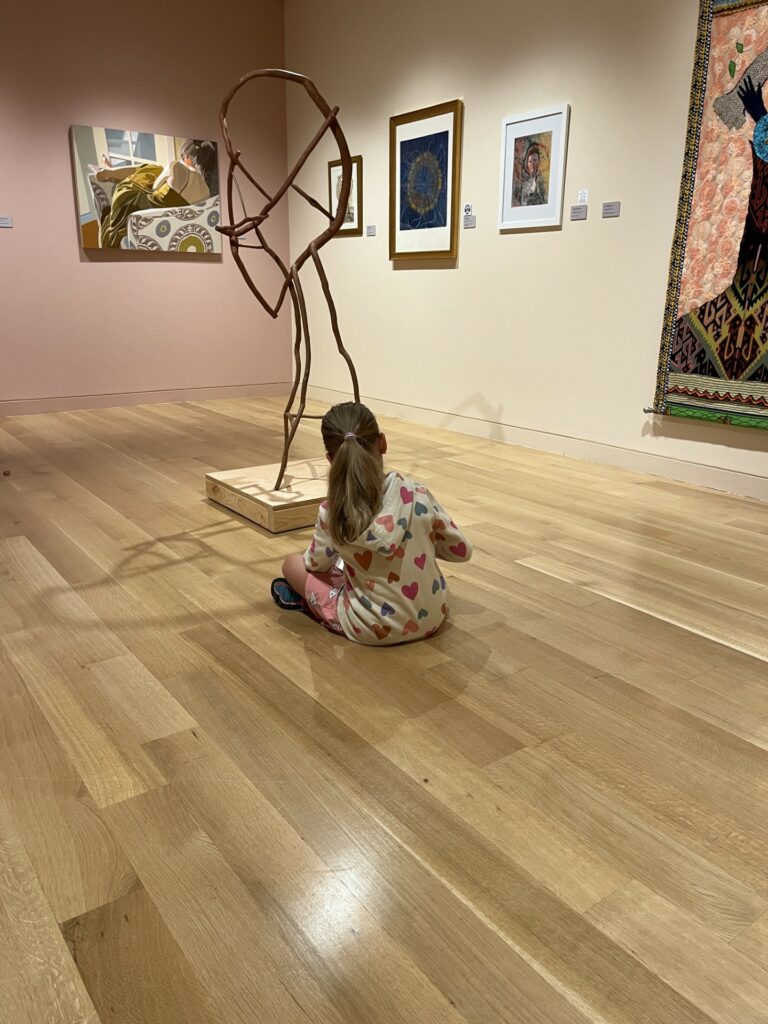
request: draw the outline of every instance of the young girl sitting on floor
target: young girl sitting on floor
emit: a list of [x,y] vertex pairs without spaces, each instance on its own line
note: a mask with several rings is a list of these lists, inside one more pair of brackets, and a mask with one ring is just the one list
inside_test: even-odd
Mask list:
[[284,579],[274,580],[271,594],[282,608],[308,609],[329,629],[359,643],[370,645],[391,645],[430,636],[441,626],[448,612],[445,580],[436,565],[437,558],[460,563],[471,558],[471,545],[426,487],[395,472],[384,474],[382,458],[388,445],[372,413],[362,404],[346,403],[332,407],[322,420],[322,434],[330,467],[327,503],[321,504],[312,542],[304,555],[290,555],[283,564]]

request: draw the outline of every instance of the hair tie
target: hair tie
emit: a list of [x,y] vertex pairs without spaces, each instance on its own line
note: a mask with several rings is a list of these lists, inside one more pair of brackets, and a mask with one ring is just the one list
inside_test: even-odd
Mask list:
[[357,440],[359,436],[355,433],[353,432],[349,432],[344,435],[344,440],[353,439]]

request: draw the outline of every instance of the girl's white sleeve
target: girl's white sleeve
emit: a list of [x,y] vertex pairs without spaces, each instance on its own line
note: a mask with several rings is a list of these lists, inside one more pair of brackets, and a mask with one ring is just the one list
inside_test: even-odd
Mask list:
[[305,568],[310,572],[320,573],[329,571],[337,557],[337,553],[333,547],[333,543],[327,529],[327,506],[324,501],[319,509],[312,540],[304,555]]
[[443,560],[455,562],[464,562],[469,561],[472,555],[472,546],[470,542],[439,502],[438,502],[429,491],[427,495],[434,511],[433,534],[436,557]]

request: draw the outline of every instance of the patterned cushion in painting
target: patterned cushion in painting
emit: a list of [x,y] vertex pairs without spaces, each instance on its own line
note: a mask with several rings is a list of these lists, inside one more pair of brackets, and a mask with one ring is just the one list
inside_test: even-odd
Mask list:
[[158,251],[171,251],[205,253],[221,253],[221,235],[215,230],[220,220],[220,197],[216,195],[202,202],[183,207],[139,211],[128,218],[128,247],[135,249]]

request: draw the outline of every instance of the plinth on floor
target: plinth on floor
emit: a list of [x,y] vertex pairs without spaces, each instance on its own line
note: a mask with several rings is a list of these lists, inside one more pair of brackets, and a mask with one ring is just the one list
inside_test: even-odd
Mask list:
[[266,465],[206,474],[206,493],[210,499],[232,510],[273,533],[279,533],[314,525],[320,503],[327,497],[327,460],[320,459],[288,463],[281,490],[273,490],[280,464]]

